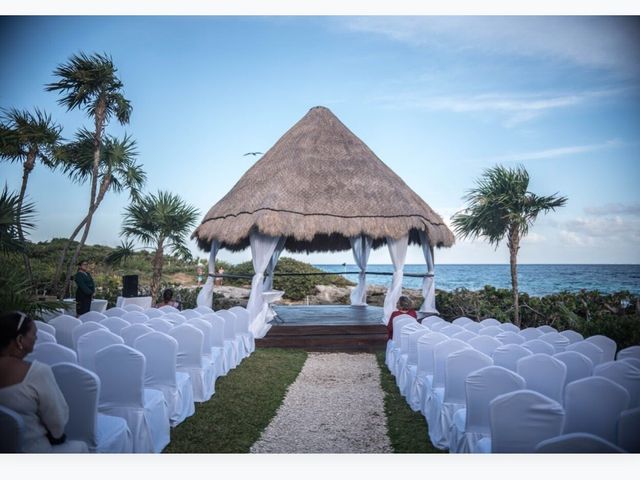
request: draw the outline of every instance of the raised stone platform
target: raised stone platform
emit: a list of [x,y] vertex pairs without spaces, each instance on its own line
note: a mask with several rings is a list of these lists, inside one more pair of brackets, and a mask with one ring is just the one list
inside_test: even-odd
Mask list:
[[358,307],[346,305],[316,305],[312,306],[273,306],[277,316],[272,322],[272,327],[264,338],[256,340],[256,347],[300,348],[311,351],[372,351],[383,349],[386,344],[386,327],[382,320],[384,310],[380,307]]

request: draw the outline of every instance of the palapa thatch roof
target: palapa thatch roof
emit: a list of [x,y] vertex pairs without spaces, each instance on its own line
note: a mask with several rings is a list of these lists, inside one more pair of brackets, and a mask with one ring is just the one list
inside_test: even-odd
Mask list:
[[432,245],[440,247],[449,247],[455,242],[454,236],[442,219],[328,109],[324,107],[314,107],[288,131],[248,170],[231,190],[211,208],[193,234],[201,248],[208,251],[212,240],[216,239],[221,242],[221,247],[236,251],[248,247],[250,232],[255,229],[268,236],[287,236],[285,249],[292,252],[339,251],[351,249],[349,237],[364,234],[374,239],[374,249],[386,243],[385,237],[398,238],[409,232],[411,243],[418,243],[418,230],[426,231]]

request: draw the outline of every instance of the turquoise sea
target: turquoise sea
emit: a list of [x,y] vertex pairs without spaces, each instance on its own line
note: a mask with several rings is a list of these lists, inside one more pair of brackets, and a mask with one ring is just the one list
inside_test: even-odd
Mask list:
[[[582,289],[595,290],[605,293],[610,293],[625,290],[640,296],[640,265],[556,265],[524,264],[518,266],[519,290],[535,296],[541,296],[564,291],[576,292]],[[499,288],[511,288],[510,269],[509,264],[487,265],[436,264],[435,275],[436,288],[449,291],[459,288],[466,288],[470,290],[477,290],[489,285]],[[328,272],[337,273],[359,271],[355,265],[314,265],[318,268]],[[367,283],[387,286],[391,285],[391,276],[368,274]],[[402,285],[406,288],[421,288],[422,278],[405,277]],[[427,268],[423,265],[405,265],[404,272],[411,274],[424,274]],[[392,265],[378,265],[367,266],[367,272],[393,272]],[[357,282],[357,274],[348,274],[344,276],[352,281]]]

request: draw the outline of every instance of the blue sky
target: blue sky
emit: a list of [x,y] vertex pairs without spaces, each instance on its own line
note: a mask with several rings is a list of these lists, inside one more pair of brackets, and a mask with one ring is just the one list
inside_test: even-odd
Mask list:
[[[532,178],[530,189],[539,194],[559,193],[569,198],[567,206],[538,220],[520,249],[520,263],[640,263],[640,35],[639,17],[526,17],[342,16],[270,17],[251,16],[57,17],[0,17],[0,108],[44,108],[64,127],[63,135],[70,140],[78,127],[91,125],[82,112],[69,112],[57,105],[57,94],[45,92],[43,85],[54,80],[52,71],[76,52],[106,52],[113,57],[134,112],[125,129],[112,122],[107,131],[113,135],[131,134],[138,142],[139,158],[148,175],[147,191],[171,190],[199,209],[202,217],[237,181],[257,158],[242,154],[252,151],[264,152],[313,106],[323,105],[329,108],[446,221],[465,205],[462,197],[486,168],[496,165],[525,165]],[[38,166],[30,179],[28,194],[38,207],[38,227],[30,237],[36,241],[68,236],[85,212],[90,186],[72,184],[63,175]],[[509,263],[506,247],[495,249],[482,241],[458,241],[454,247],[436,251],[436,263]],[[116,246],[127,196],[110,194],[99,209],[87,242]],[[21,170],[18,165],[1,163],[0,182],[19,189]],[[297,257],[315,263],[353,262],[350,252]],[[220,258],[234,262],[250,259],[249,251],[234,255],[222,251]],[[389,263],[386,249],[372,252],[371,263]],[[422,252],[410,248],[407,262],[422,263]]]

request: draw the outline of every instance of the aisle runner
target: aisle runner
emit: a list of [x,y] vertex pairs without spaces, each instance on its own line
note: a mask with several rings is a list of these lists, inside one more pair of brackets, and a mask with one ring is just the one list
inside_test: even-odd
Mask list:
[[374,354],[310,353],[297,379],[291,386],[277,413],[260,438],[251,448],[251,453],[388,453],[392,451],[388,437],[383,401],[384,395],[380,386],[380,373]]

